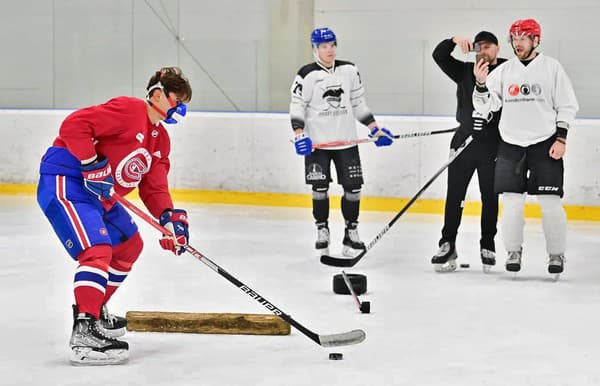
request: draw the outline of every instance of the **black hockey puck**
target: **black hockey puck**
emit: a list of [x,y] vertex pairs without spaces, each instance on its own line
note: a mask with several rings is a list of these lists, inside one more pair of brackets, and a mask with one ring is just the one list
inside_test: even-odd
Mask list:
[[365,301],[360,303],[360,309],[361,313],[370,313],[370,303],[369,301]]
[[342,360],[343,358],[343,354],[341,353],[330,353],[329,355],[329,359],[332,360]]
[[460,268],[470,268],[470,264],[466,263],[461,263],[460,266]]
[[[357,296],[363,294],[367,292],[367,279],[366,275],[360,274],[356,274],[348,273],[347,276],[352,286],[353,291],[355,292]],[[350,291],[343,278],[343,274],[336,274],[333,278],[333,292],[337,294],[343,294],[350,295]]]

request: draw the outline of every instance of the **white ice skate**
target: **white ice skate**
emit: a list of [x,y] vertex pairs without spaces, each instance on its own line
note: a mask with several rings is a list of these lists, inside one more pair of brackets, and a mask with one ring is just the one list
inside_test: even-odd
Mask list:
[[73,365],[115,365],[125,363],[128,358],[128,343],[106,336],[100,331],[99,320],[88,314],[79,314],[75,320],[72,335],[70,340],[71,354],[70,360]]
[[482,248],[480,252],[481,256],[483,272],[487,274],[488,273],[490,273],[492,268],[495,264],[496,263],[496,259],[495,252],[484,248]]
[[100,322],[99,326],[102,333],[112,338],[117,338],[123,336],[126,332],[127,322],[126,318],[110,314],[105,304],[101,308],[99,320]]
[[325,224],[317,224],[317,239],[315,243],[315,248],[319,256],[325,255],[329,255],[330,234],[328,226]]
[[560,254],[556,255],[549,255],[548,266],[548,272],[552,275],[555,281],[559,280],[561,274],[564,270],[564,264],[566,261],[564,254]]
[[518,250],[520,251],[509,251],[508,253],[508,257],[505,264],[505,267],[507,271],[513,273],[513,279],[517,278],[516,277],[516,274],[521,270],[522,250]]
[[446,241],[441,244],[438,251],[436,253],[432,258],[431,261],[435,271],[439,273],[452,272],[456,270],[457,266],[456,260],[457,258],[457,253],[454,245]]
[[345,230],[345,235],[343,241],[343,247],[342,252],[343,256],[349,257],[353,258],[357,256],[365,250],[365,245],[360,239],[358,232],[356,223],[348,223]]

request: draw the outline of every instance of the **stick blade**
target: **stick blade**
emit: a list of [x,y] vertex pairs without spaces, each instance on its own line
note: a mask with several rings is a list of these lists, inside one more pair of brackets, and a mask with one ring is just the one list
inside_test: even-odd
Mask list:
[[352,267],[357,263],[360,258],[340,258],[327,255],[322,255],[320,258],[320,262],[323,264],[330,266],[339,267]]
[[360,343],[364,341],[366,337],[366,333],[362,330],[359,329],[348,332],[328,335],[319,335],[320,345],[324,347],[334,347],[351,345]]

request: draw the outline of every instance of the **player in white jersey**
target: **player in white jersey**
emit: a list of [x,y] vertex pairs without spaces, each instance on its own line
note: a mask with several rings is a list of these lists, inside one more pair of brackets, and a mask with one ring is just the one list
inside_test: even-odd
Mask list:
[[501,138],[495,172],[495,190],[503,195],[502,231],[508,256],[505,269],[510,272],[518,272],[521,268],[524,222],[524,209],[526,194],[536,195],[542,210],[542,221],[547,251],[549,255],[548,272],[557,275],[564,271],[566,243],[566,215],[560,199],[563,195],[563,177],[564,171],[563,158],[566,148],[568,128],[573,124],[578,105],[570,80],[559,62],[536,51],[541,39],[541,27],[534,19],[516,20],[510,27],[510,39],[516,57],[504,63],[488,75],[488,64],[480,61],[474,68],[476,87],[473,93],[473,103],[476,110],[485,116],[491,111],[502,110],[499,128]]
[[366,104],[364,96],[364,90],[357,67],[351,62],[336,60],[337,39],[333,31],[328,28],[318,28],[311,33],[311,40],[315,61],[300,68],[292,84],[291,93],[290,115],[292,128],[295,134],[294,141],[297,154],[305,157],[305,183],[312,185],[313,205],[313,215],[316,221],[318,237],[314,247],[322,254],[327,254],[330,241],[328,224],[329,210],[328,190],[331,179],[331,160],[335,165],[338,183],[343,187],[344,193],[341,200],[341,207],[346,227],[343,242],[343,255],[353,257],[366,248],[360,239],[357,228],[360,203],[360,194],[363,181],[358,145],[351,145],[312,150],[313,141],[316,144],[357,139],[356,120],[369,128],[371,137],[377,137],[376,146],[388,146],[393,142],[392,133],[384,128],[379,128],[375,119]]

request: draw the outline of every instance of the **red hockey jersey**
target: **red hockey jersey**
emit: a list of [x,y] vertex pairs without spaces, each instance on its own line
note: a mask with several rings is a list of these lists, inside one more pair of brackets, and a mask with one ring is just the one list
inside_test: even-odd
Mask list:
[[108,158],[113,172],[115,192],[124,196],[137,187],[141,198],[152,215],[158,218],[164,209],[173,208],[172,200],[169,192],[167,176],[169,169],[170,138],[166,130],[160,123],[155,125],[150,122],[147,111],[147,103],[141,99],[123,96],[111,99],[106,103],[77,110],[68,116],[62,123],[58,136],[52,146],[64,147],[80,160],[92,159],[95,155]]

